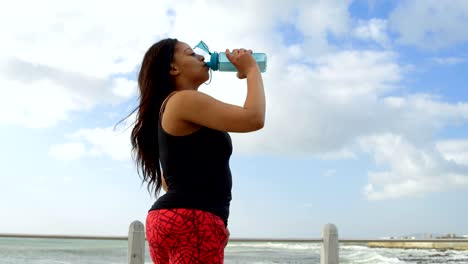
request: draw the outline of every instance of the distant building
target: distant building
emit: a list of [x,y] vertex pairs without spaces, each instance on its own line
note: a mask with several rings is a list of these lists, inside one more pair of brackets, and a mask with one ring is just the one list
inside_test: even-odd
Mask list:
[[454,239],[465,238],[465,236],[457,236],[457,235],[453,233],[454,234],[449,234],[438,237],[436,238],[441,239]]

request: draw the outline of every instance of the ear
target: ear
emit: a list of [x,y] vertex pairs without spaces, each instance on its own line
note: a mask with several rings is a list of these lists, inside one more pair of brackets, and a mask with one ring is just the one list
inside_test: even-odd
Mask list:
[[179,70],[178,66],[174,65],[176,64],[171,63],[170,68],[170,75],[175,76],[179,75],[180,74],[180,70]]

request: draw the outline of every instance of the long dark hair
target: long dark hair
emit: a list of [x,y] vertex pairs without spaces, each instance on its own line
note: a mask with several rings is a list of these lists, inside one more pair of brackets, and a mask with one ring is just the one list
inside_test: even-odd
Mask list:
[[177,41],[177,39],[168,38],[159,41],[150,47],[145,54],[141,66],[138,77],[138,84],[140,92],[139,101],[139,105],[131,112],[129,116],[137,111],[135,123],[131,135],[132,153],[135,159],[138,173],[142,179],[142,184],[147,181],[147,190],[157,196],[162,186],[161,172],[159,158],[158,130],[159,117],[159,113],[162,103],[173,90],[172,80],[169,73]]

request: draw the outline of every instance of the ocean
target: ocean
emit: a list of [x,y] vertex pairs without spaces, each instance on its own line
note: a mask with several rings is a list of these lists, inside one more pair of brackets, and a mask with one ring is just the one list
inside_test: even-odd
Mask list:
[[[127,264],[127,249],[128,245],[126,240],[101,240],[79,239],[53,239],[31,238],[0,238],[0,264],[72,264],[76,263],[91,264]],[[293,243],[275,242],[245,242],[233,241],[228,244],[225,251],[225,264],[257,264],[278,263],[291,264],[320,263],[320,252],[321,244],[302,242]],[[360,264],[371,263],[392,264],[401,263],[424,264],[440,263],[459,264],[468,263],[468,251],[459,251],[449,250],[441,251],[437,250],[387,249],[369,248],[365,246],[340,245],[340,263],[353,263]],[[152,263],[146,250],[146,263]]]

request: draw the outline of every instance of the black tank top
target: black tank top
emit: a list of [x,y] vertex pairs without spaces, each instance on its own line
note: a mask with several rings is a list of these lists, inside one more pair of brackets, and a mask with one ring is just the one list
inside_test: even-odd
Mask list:
[[[160,197],[149,210],[180,208],[197,209],[210,212],[220,217],[227,227],[231,197],[232,179],[229,163],[229,160],[232,153],[232,142],[228,133],[204,127],[191,134],[184,136],[173,136],[164,131],[162,127],[162,114],[160,114],[158,129],[158,135],[160,160],[167,186],[168,186],[168,192]],[[167,98],[160,111],[163,112]]]

